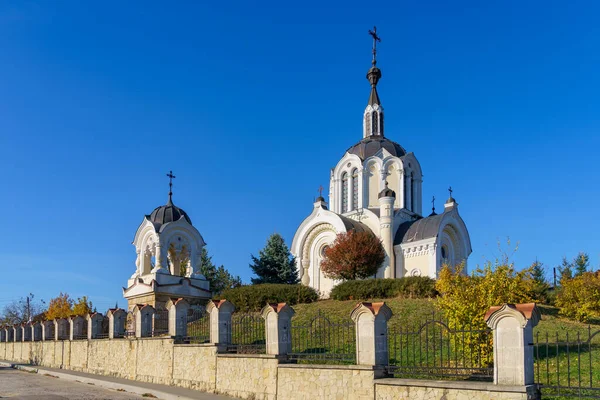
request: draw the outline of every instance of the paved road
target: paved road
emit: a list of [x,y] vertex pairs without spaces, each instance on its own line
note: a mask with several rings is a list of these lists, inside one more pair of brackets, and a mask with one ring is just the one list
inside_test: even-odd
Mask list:
[[131,393],[126,393],[102,388],[78,382],[74,382],[34,373],[30,373],[16,370],[4,367],[0,367],[0,398],[9,398],[15,400],[81,400],[128,400],[141,399],[144,397]]

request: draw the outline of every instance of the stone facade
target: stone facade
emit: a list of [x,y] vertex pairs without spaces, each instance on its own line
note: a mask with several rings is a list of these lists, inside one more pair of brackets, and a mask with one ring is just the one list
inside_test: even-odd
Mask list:
[[216,382],[216,386],[217,392],[245,399],[268,400],[273,400],[277,398],[277,386],[278,360],[275,356],[261,355],[241,355],[233,354],[231,355],[220,355],[217,359],[217,368],[218,372]]

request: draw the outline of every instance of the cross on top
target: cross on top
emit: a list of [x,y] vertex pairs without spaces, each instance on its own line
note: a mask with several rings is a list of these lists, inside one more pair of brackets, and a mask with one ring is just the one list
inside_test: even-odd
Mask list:
[[171,199],[172,193],[172,180],[177,177],[174,175],[173,174],[172,170],[165,176],[169,177],[169,199]]
[[432,211],[435,212],[435,196],[433,196],[432,199]]
[[377,42],[381,42],[381,39],[377,34],[376,26],[374,26],[373,30],[369,30],[369,36],[370,34],[373,38],[373,47],[372,51],[373,57],[372,63],[374,67],[376,64],[376,50]]
[[319,192],[319,197],[322,197],[323,188],[322,185],[320,185],[318,190]]

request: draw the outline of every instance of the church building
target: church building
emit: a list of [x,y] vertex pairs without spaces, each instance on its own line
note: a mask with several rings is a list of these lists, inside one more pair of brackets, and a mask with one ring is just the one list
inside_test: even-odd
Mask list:
[[363,114],[363,138],[346,150],[342,158],[330,172],[329,205],[321,195],[316,200],[312,211],[300,225],[295,234],[291,250],[296,259],[299,276],[303,284],[315,288],[323,297],[327,297],[337,282],[324,276],[320,266],[325,249],[333,243],[337,234],[351,231],[370,231],[381,239],[386,255],[384,263],[376,274],[377,278],[399,278],[409,276],[428,276],[436,279],[443,264],[456,265],[467,259],[471,252],[470,238],[465,224],[458,211],[458,204],[452,196],[452,190],[442,212],[436,213],[434,207],[428,216],[423,215],[422,200],[423,171],[415,155],[384,135],[384,111],[377,90],[377,85],[382,75],[376,64],[376,44],[379,39],[375,31],[370,31],[374,41],[372,66],[366,75],[371,87],[368,103]]

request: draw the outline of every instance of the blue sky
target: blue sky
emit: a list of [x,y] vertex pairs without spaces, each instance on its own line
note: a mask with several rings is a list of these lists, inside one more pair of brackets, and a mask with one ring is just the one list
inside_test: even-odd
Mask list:
[[259,252],[269,234],[279,231],[290,245],[296,227],[310,211],[319,185],[328,186],[329,171],[362,134],[362,114],[369,95],[370,39],[366,31],[376,24],[382,37],[378,58],[383,74],[378,90],[386,112],[386,135],[417,155],[424,172],[423,197],[444,200],[451,184],[473,242],[470,267],[498,255],[496,242],[509,238],[520,246],[513,259],[520,268],[537,258],[551,267],[583,250],[589,252],[595,269],[599,265],[598,203],[598,150],[600,146],[600,46],[599,3],[590,1],[474,2],[233,2],[50,2],[6,1],[0,3],[0,164],[3,174],[0,243],[0,305],[31,292],[47,300],[64,290],[73,296],[89,295],[100,311],[123,301],[121,288],[134,270],[135,251],[130,242],[143,216],[167,201],[169,169],[175,172],[174,202],[186,210],[204,237],[215,262],[248,281],[250,254]]

